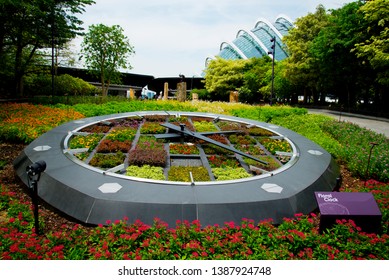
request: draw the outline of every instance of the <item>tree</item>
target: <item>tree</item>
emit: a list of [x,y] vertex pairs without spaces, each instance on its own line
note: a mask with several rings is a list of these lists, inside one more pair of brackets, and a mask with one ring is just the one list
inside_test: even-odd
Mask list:
[[382,85],[389,86],[389,9],[388,0],[376,0],[372,1],[369,1],[359,9],[368,23],[367,33],[368,37],[366,40],[356,45],[355,51],[358,57],[368,59],[373,68],[377,71],[377,82]]
[[323,5],[319,5],[316,9],[315,13],[310,13],[306,16],[297,19],[295,23],[295,27],[289,31],[289,34],[284,37],[283,40],[286,45],[289,56],[285,62],[285,73],[287,78],[293,85],[302,89],[304,97],[304,102],[307,102],[308,90],[310,94],[315,94],[317,84],[319,77],[318,70],[317,72],[318,67],[314,58],[309,50],[314,40],[322,29],[328,24],[328,15]]
[[248,60],[245,67],[245,71],[243,79],[243,86],[239,92],[239,100],[243,102],[251,103],[255,103],[259,102],[262,98],[266,98],[270,97],[271,87],[270,88],[272,71],[271,59],[267,56],[260,58],[252,58]]
[[130,69],[132,68],[129,62],[127,61],[130,56],[135,53],[134,48],[130,43],[127,37],[123,33],[123,29],[118,25],[108,26],[101,24],[91,25],[82,43],[82,54],[87,68],[100,77],[103,97],[107,95],[109,87],[112,81],[119,78],[119,69]]
[[205,71],[205,87],[212,95],[214,100],[228,100],[230,91],[234,91],[239,89],[243,85],[244,71],[247,61],[242,59],[234,60],[228,60],[218,57],[211,61]]
[[373,81],[371,78],[371,69],[370,65],[357,57],[352,50],[356,44],[362,41],[366,38],[366,34],[367,24],[359,10],[363,3],[361,0],[344,5],[342,8],[332,11],[328,19],[329,24],[322,29],[314,40],[310,48],[311,56],[315,58],[319,66],[318,71],[320,77],[318,87],[322,92],[329,91],[339,96],[339,102],[350,108],[356,104],[356,100],[363,98],[369,91],[368,89]]
[[12,77],[14,81],[16,94],[22,95],[23,91],[23,79],[27,72],[36,55],[37,50],[64,44],[79,35],[82,30],[81,26],[82,22],[75,16],[84,12],[84,7],[95,2],[92,0],[17,0],[0,0],[0,52],[1,68],[7,63],[8,68],[11,64],[14,71],[0,74]]

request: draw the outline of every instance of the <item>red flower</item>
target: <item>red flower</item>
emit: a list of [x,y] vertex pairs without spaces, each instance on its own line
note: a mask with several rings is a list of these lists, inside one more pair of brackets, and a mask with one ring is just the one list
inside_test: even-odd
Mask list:
[[9,249],[11,253],[14,253],[19,251],[19,249],[18,244],[13,244],[9,247],[11,248]]
[[65,245],[57,245],[59,246],[55,246],[52,250],[54,252],[59,252],[63,250],[64,246]]

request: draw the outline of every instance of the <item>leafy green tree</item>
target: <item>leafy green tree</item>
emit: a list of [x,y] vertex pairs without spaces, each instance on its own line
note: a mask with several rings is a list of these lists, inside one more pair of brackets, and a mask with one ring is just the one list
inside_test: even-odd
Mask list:
[[289,31],[289,34],[284,37],[283,40],[286,45],[289,56],[285,62],[285,74],[287,78],[291,83],[293,85],[301,89],[300,94],[304,94],[304,102],[307,102],[307,96],[309,95],[315,94],[318,80],[319,80],[318,66],[310,51],[313,41],[324,27],[328,25],[328,13],[323,5],[319,5],[316,9],[315,13],[310,13],[306,16],[298,18],[295,22],[295,27]]
[[123,34],[124,30],[118,25],[108,26],[101,24],[91,25],[82,43],[82,52],[85,63],[88,68],[89,69],[100,77],[103,96],[107,95],[109,87],[112,81],[119,79],[120,74],[119,69],[131,69],[132,67],[128,60],[129,57],[135,53],[134,47],[130,43],[128,38]]
[[212,95],[214,100],[228,100],[230,92],[237,90],[243,85],[244,74],[244,70],[246,65],[246,60],[228,60],[218,57],[209,63],[207,68],[205,71],[205,87]]
[[270,86],[271,80],[271,72],[272,66],[270,57],[266,57],[260,58],[252,58],[248,60],[245,67],[245,71],[243,81],[243,86],[240,91],[239,99],[243,102],[251,103],[255,103],[259,102],[262,98],[269,98],[271,90]]
[[62,45],[74,38],[81,33],[82,29],[81,25],[82,21],[77,18],[77,14],[83,14],[85,6],[93,4],[94,0],[16,0],[0,0],[0,59],[1,67],[6,66],[14,70],[12,71],[2,71],[0,74],[11,77],[14,81],[15,92],[20,96],[23,92],[23,79],[34,60],[37,52],[40,49]]
[[352,50],[356,44],[364,40],[367,27],[367,24],[359,10],[364,3],[361,1],[357,1],[345,5],[339,9],[333,10],[328,18],[329,24],[322,29],[313,41],[309,51],[311,56],[316,59],[319,66],[317,70],[319,74],[319,81],[317,88],[323,92],[329,91],[339,96],[340,103],[352,107],[368,90],[369,85],[372,83],[371,76],[371,67],[356,56]]
[[[286,71],[285,60],[278,62],[275,65],[274,89],[274,91],[277,99],[284,103],[296,104],[298,101],[297,89],[286,76]],[[270,91],[270,86],[271,80],[268,81],[269,87],[268,85]]]
[[373,1],[367,1],[360,9],[364,17],[368,24],[367,33],[368,38],[366,40],[355,45],[355,49],[358,57],[368,59],[371,65],[377,72],[377,82],[382,85],[389,86],[389,9],[388,0],[375,0]]

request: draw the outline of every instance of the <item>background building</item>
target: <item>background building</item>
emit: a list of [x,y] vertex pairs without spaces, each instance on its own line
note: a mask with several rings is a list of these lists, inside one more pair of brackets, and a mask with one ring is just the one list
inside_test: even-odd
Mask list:
[[[272,42],[270,40],[275,37],[276,39],[275,60],[280,60],[284,59],[288,56],[282,42],[283,36],[287,34],[290,29],[294,27],[292,22],[286,15],[279,15],[273,24],[266,19],[262,18],[257,21],[253,29],[249,30],[239,30],[236,37],[233,41],[221,43],[218,56],[225,59],[248,59],[254,57],[259,57],[268,56],[268,53],[271,49]],[[208,57],[206,60],[206,65],[214,58]]]

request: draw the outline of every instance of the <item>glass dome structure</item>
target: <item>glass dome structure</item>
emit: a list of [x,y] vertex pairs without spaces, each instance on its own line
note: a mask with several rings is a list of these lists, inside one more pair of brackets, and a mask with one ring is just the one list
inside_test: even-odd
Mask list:
[[[292,22],[286,15],[279,15],[273,24],[266,19],[262,18],[258,19],[253,29],[249,30],[239,30],[236,37],[233,41],[220,43],[220,53],[216,56],[226,59],[247,59],[255,57],[269,56],[268,52],[271,50],[271,43],[270,41],[274,36],[276,39],[275,60],[283,60],[288,56],[283,45],[282,40],[289,30],[294,27]],[[208,57],[205,64],[207,64],[213,58]]]

